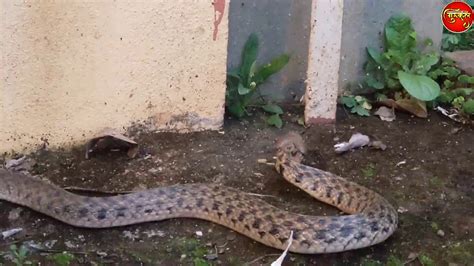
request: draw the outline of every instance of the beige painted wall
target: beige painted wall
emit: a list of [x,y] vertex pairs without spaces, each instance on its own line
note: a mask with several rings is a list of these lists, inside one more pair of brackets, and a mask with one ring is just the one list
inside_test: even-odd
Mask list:
[[61,146],[65,147],[81,143],[106,127],[121,129],[128,127],[134,122],[144,123],[153,129],[168,130],[192,130],[217,129],[222,125],[224,108],[227,37],[227,6],[215,41],[213,37],[215,13],[211,0],[179,1],[159,0],[137,1],[107,0],[85,1],[30,1],[0,0],[0,45],[1,49],[0,90],[0,152],[30,150],[43,143],[45,139],[53,147]]

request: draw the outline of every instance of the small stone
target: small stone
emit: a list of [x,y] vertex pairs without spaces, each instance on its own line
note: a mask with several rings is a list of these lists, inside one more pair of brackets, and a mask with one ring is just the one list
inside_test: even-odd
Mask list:
[[205,257],[207,260],[216,260],[218,257],[218,255],[216,254],[206,254]]
[[6,230],[8,231],[4,231],[0,234],[3,236],[3,239],[9,238],[10,237],[21,232],[22,231],[24,230],[21,228],[13,228],[15,229]]
[[96,254],[100,257],[106,257],[108,254],[105,252],[101,251],[97,251]]
[[65,241],[64,243],[66,247],[71,249],[76,248],[77,248],[77,245],[76,245],[70,241]]
[[444,231],[440,229],[440,230],[437,231],[437,235],[441,237],[444,237],[445,236],[445,232]]
[[403,207],[400,207],[396,210],[400,213],[404,213],[408,212],[408,209],[407,209]]
[[202,237],[203,236],[203,232],[201,231],[196,231],[195,233],[197,237]]
[[160,171],[156,168],[152,168],[148,170],[149,173],[154,174],[158,173]]

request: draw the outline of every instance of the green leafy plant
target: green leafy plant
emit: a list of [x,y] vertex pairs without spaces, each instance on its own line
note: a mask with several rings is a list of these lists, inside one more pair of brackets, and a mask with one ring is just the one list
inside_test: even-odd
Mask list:
[[442,43],[442,49],[446,51],[467,50],[473,50],[474,48],[474,28],[470,27],[472,28],[463,33],[451,33],[447,31],[446,30],[444,34],[443,32]]
[[16,266],[31,265],[32,265],[32,262],[28,260],[27,259],[29,251],[24,245],[21,245],[19,248],[15,245],[11,245],[10,247],[10,251],[12,255],[13,259],[12,261]]
[[432,45],[431,40],[427,39],[421,45],[418,41],[417,35],[409,18],[405,16],[394,16],[388,20],[384,28],[385,46],[382,52],[372,48],[367,48],[368,60],[364,67],[366,74],[364,82],[366,86],[378,95],[384,95],[385,99],[393,100],[392,106],[409,111],[420,117],[426,117],[426,104],[433,106],[440,104],[448,104],[467,114],[474,114],[472,100],[474,77],[462,74],[460,70],[455,67],[454,62],[448,59],[441,58],[438,52],[418,48],[422,46],[426,48]]
[[406,264],[404,263],[397,257],[393,255],[390,255],[387,261],[386,266],[403,266]]
[[[266,101],[261,94],[258,87],[265,82],[269,77],[282,69],[289,62],[289,55],[283,54],[273,59],[270,63],[258,66],[256,61],[258,56],[259,42],[258,38],[256,34],[251,34],[244,46],[241,63],[237,69],[228,72],[227,77],[226,106],[228,111],[237,118],[241,118],[249,114],[248,107],[254,103],[271,116],[267,120],[268,124],[273,125],[277,127],[281,127],[283,123],[280,116],[284,111],[277,105]],[[258,94],[258,99],[254,99],[256,94]]]
[[187,256],[184,256],[190,260],[187,261],[191,260],[194,266],[210,266],[211,264],[204,258],[207,253],[207,248],[200,244],[199,240],[188,238],[181,238],[176,240],[174,244],[175,248],[183,254]]
[[428,74],[439,82],[440,82],[442,88],[439,96],[433,101],[433,105],[443,104],[444,105],[450,105],[462,112],[466,114],[473,115],[474,113],[474,77],[463,74],[458,69],[454,67],[454,62],[448,59],[443,59],[442,63],[435,69]]
[[74,255],[68,252],[64,251],[65,252],[55,254],[48,257],[49,260],[53,261],[56,265],[61,266],[68,266],[71,264],[75,257]]
[[375,176],[376,172],[375,165],[371,163],[370,164],[366,166],[367,167],[361,170],[363,175],[367,178],[370,178]]
[[423,266],[434,266],[436,265],[432,259],[426,255],[421,254],[421,255],[418,256],[418,258],[420,262]]
[[[421,101],[430,101],[435,99],[440,93],[440,87],[434,80],[427,75],[433,65],[439,62],[439,55],[435,52],[428,52],[424,53],[419,50],[417,46],[417,35],[411,23],[410,17],[402,16],[394,16],[385,24],[385,48],[382,53],[372,48],[367,48],[368,60],[365,66],[366,76],[365,82],[368,87],[387,95],[396,91],[407,92],[406,97],[412,97]],[[432,41],[426,40],[424,46],[430,46]]]
[[370,111],[372,108],[371,104],[369,102],[365,97],[361,96],[342,96],[341,101],[344,105],[345,106],[351,110],[351,113],[354,113],[360,116],[370,116]]

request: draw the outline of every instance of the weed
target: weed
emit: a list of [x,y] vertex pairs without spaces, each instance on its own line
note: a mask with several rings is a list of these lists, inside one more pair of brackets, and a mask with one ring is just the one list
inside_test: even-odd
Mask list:
[[10,248],[10,252],[12,256],[12,261],[16,266],[31,265],[32,265],[32,262],[28,260],[27,259],[29,251],[24,245],[21,245],[19,248],[15,245],[11,245]]
[[399,258],[393,255],[390,255],[386,263],[386,266],[401,266],[405,265]]
[[173,244],[174,248],[178,250],[182,255],[186,255],[182,258],[188,259],[196,266],[207,266],[212,265],[206,261],[204,257],[207,253],[207,249],[200,244],[198,240],[190,238],[181,238],[176,240]]
[[439,225],[435,222],[431,222],[430,226],[431,226],[432,229],[436,232],[440,229]]
[[450,262],[457,263],[461,265],[469,265],[473,260],[474,262],[474,242],[470,241],[463,241],[465,242],[460,242],[453,245],[448,248],[446,256],[449,261]]
[[447,51],[464,50],[473,50],[474,48],[474,28],[472,28],[467,31],[463,33],[456,33],[454,34],[447,31],[443,34],[442,42],[442,46],[443,50]]
[[369,102],[365,97],[361,96],[342,96],[341,101],[345,106],[351,110],[351,113],[355,113],[360,116],[370,116],[370,115],[369,111],[373,108]]
[[[242,54],[242,60],[240,66],[236,69],[228,72],[227,77],[226,106],[228,111],[235,117],[240,118],[249,115],[248,108],[250,104],[254,104],[270,115],[267,119],[267,124],[280,128],[283,123],[280,117],[283,111],[278,105],[266,101],[259,91],[259,86],[265,82],[269,77],[282,69],[289,62],[289,55],[283,54],[275,58],[269,63],[258,67],[256,62],[259,46],[259,41],[256,34],[251,34],[244,46]],[[258,100],[253,96],[258,95]]]
[[374,177],[376,173],[375,168],[376,167],[372,164],[369,164],[367,167],[361,170],[364,177],[369,178]]
[[422,254],[418,256],[418,258],[420,262],[423,266],[434,266],[436,265],[432,259],[426,255]]
[[429,181],[430,185],[433,187],[437,188],[441,188],[445,186],[446,184],[446,182],[442,179],[436,176],[433,176]]
[[65,252],[55,254],[50,256],[48,256],[48,259],[54,262],[56,265],[61,266],[69,266],[71,263],[75,258],[76,257],[72,254],[66,251],[63,251]]

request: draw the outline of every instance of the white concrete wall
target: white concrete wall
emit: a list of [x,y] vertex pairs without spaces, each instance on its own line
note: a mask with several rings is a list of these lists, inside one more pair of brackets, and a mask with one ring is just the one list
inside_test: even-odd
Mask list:
[[[0,152],[31,150],[45,142],[54,147],[61,146],[65,147],[83,142],[104,128],[124,129],[134,122],[144,123],[152,129],[169,130],[199,130],[220,128],[223,121],[226,69],[228,24],[227,13],[228,1],[216,0],[217,5],[213,5],[213,0],[185,1],[152,0],[146,1],[105,0],[95,1],[34,1],[0,0],[0,61]],[[215,8],[225,9],[214,41],[213,37],[215,20],[220,14],[215,12]]]

